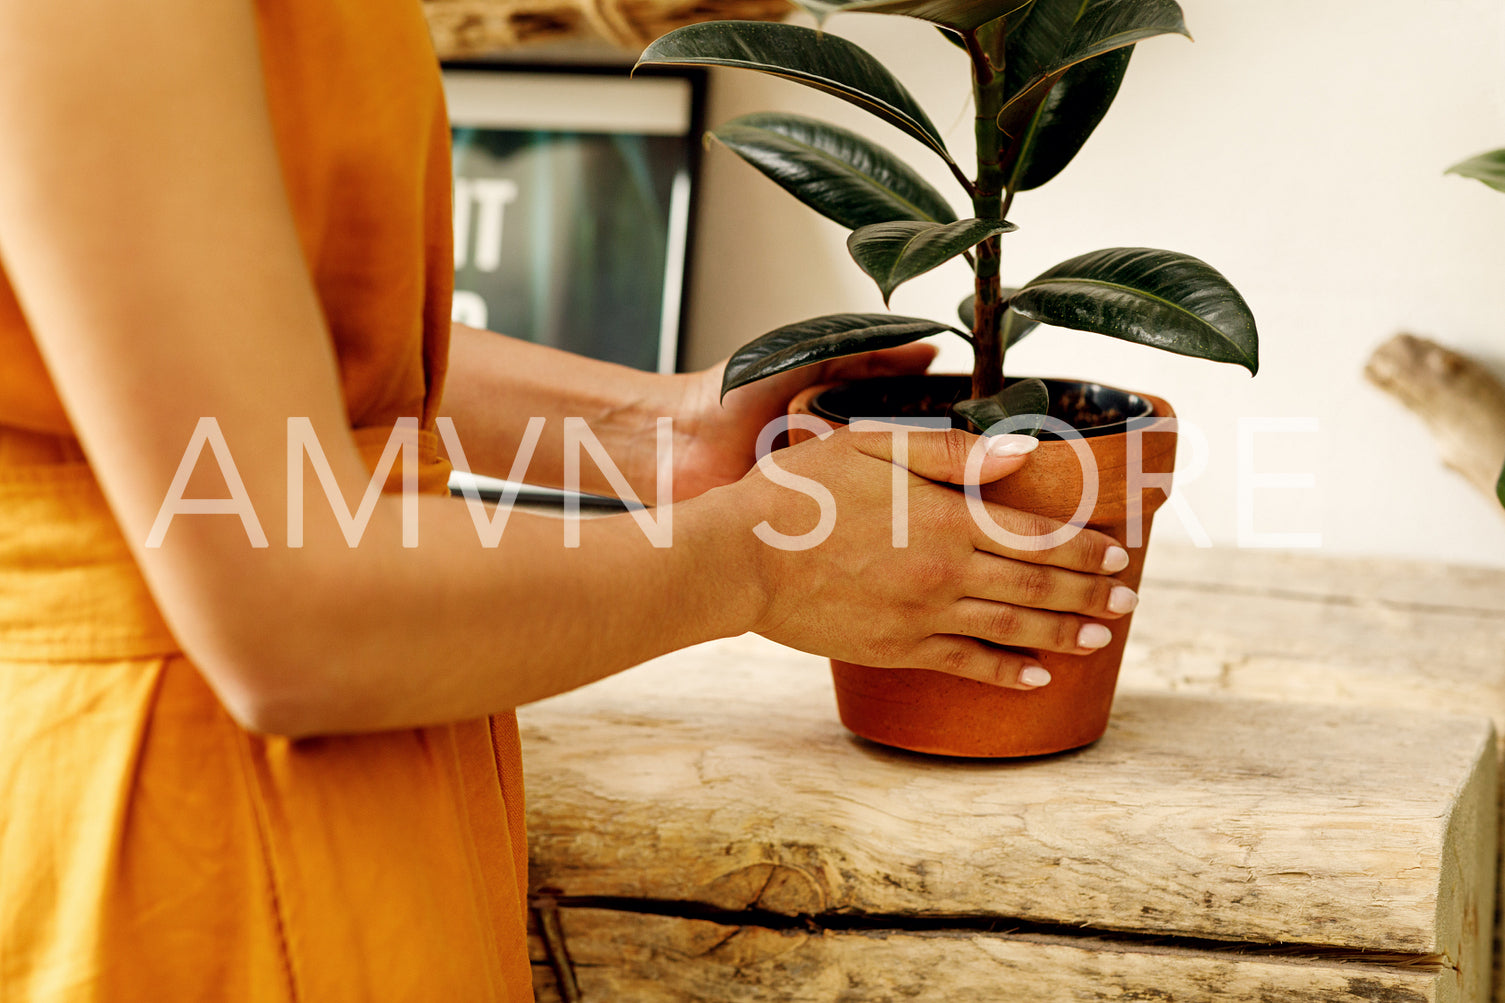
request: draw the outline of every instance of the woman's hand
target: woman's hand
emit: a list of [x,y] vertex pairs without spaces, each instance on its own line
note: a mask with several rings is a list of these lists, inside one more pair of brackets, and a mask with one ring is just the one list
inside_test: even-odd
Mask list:
[[783,373],[733,390],[722,400],[720,390],[725,362],[683,378],[682,400],[675,412],[678,433],[674,473],[674,498],[681,500],[741,479],[756,463],[755,442],[766,424],[784,415],[789,401],[808,386],[837,381],[923,373],[937,353],[933,346],[915,344],[840,358]]
[[[1128,565],[1128,553],[1108,536],[1085,529],[1060,546],[1037,551],[1016,551],[996,543],[974,522],[962,491],[948,485],[962,483],[968,454],[979,439],[965,432],[914,430],[908,437],[908,474],[894,482],[894,433],[867,422],[768,455],[737,489],[747,494],[754,515],[787,538],[810,532],[822,517],[813,498],[788,489],[789,473],[812,479],[829,490],[835,513],[828,538],[805,548],[785,549],[768,543],[756,549],[766,602],[753,630],[789,646],[867,665],[934,669],[996,685],[1028,689],[1049,683],[1049,674],[1026,649],[1083,654],[1111,641],[1109,622],[1134,609],[1135,593],[1110,576]],[[991,438],[979,480],[986,484],[1023,467],[1036,440],[1021,435]],[[1060,526],[1054,521],[990,503],[989,514],[1002,526],[1019,535],[1044,536]],[[908,500],[908,544],[895,547],[893,495],[902,488]]]

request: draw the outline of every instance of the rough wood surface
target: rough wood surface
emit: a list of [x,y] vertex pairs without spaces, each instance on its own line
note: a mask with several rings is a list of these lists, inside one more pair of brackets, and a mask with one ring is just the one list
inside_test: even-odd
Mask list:
[[1016,763],[946,761],[895,752],[858,741],[840,729],[823,661],[749,637],[688,650],[523,712],[534,886],[576,896],[697,903],[720,910],[758,909],[782,915],[913,917],[993,916],[1059,927],[1441,956],[1453,980],[1479,991],[1492,912],[1496,778],[1492,730],[1481,718],[1145,693],[1122,695],[1108,736],[1091,748],[1063,756]]
[[[1395,966],[1383,962],[1193,950],[1143,943],[1002,932],[872,930],[868,931],[778,930],[673,917],[584,908],[565,910],[563,923],[582,1000],[645,1003],[847,1003],[990,1001],[1163,1001],[1256,1000],[1268,1003],[1448,1003],[1462,999],[1454,973],[1439,965]],[[539,1003],[565,1000],[550,969],[540,964],[536,984]]]
[[1436,565],[1398,560],[1349,560],[1245,551],[1163,548],[1150,555],[1124,663],[1122,683],[1135,687],[1330,703],[1488,714],[1505,730],[1505,570]]
[[[1192,693],[1260,696],[1287,700],[1488,714],[1505,733],[1505,570],[1390,559],[1342,559],[1252,551],[1160,547],[1149,558],[1123,672],[1125,685]],[[1505,920],[1495,917],[1495,1003],[1505,1003]],[[1501,870],[1497,899],[1505,902],[1505,870]]]
[[[1227,619],[1233,614],[1228,601],[1221,598],[1224,593],[1253,593],[1320,601],[1337,606],[1389,606],[1420,611],[1460,612],[1505,615],[1505,567],[1490,567],[1386,557],[1335,557],[1317,553],[1251,549],[1202,548],[1155,542],[1146,561],[1146,582],[1193,588],[1209,595],[1209,607],[1223,610],[1218,619]],[[1360,634],[1350,645],[1359,654],[1379,647]]]
[[1404,333],[1395,336],[1375,350],[1364,369],[1370,381],[1397,398],[1426,422],[1435,437],[1444,463],[1456,469],[1493,501],[1505,453],[1505,385],[1476,360],[1424,338]]
[[441,59],[460,59],[484,57],[542,43],[581,41],[609,43],[622,51],[636,53],[660,35],[685,24],[720,18],[770,20],[785,17],[793,8],[783,0],[424,0],[424,8],[435,47]]

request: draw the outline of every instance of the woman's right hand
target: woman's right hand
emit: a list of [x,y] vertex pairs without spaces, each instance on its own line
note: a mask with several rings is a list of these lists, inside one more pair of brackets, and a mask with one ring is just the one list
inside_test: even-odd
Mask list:
[[[1111,537],[1085,528],[1056,547],[1019,551],[998,543],[974,521],[960,486],[972,447],[991,450],[982,460],[979,483],[993,482],[1023,467],[1036,441],[1025,436],[995,436],[983,447],[976,436],[957,430],[912,430],[896,473],[893,426],[864,423],[769,454],[736,486],[763,542],[755,547],[765,602],[754,631],[801,650],[871,666],[933,669],[1007,688],[1032,689],[1049,682],[1049,674],[1028,649],[1084,654],[1111,641],[1111,623],[1133,609],[1137,596],[1110,575],[1127,567],[1128,553]],[[988,513],[998,525],[1020,536],[1046,536],[1061,523],[988,502]],[[907,546],[895,546],[895,494],[901,494],[908,507]],[[821,505],[808,493],[821,489],[792,480],[790,474],[809,479],[829,493]]]

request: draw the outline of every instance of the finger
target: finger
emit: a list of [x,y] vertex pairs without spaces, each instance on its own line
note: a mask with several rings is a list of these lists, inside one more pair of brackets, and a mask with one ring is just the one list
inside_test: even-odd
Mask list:
[[1050,673],[1042,667],[1034,656],[1001,648],[967,637],[939,634],[925,639],[912,651],[910,661],[914,667],[930,669],[996,686],[1024,690],[1036,689],[1050,682]]
[[912,472],[925,479],[953,484],[963,484],[968,478],[969,459],[974,469],[971,473],[977,483],[990,483],[1018,470],[1038,444],[1038,439],[1024,435],[997,435],[986,439],[958,429],[927,429],[884,422],[860,421],[846,426],[852,444],[864,454],[893,463],[901,460],[896,445],[902,438],[902,463]]
[[957,623],[957,632],[995,644],[1073,654],[1086,654],[1108,645],[1114,637],[1108,625],[1080,616],[966,598],[953,608]]
[[1075,572],[1047,565],[1025,563],[977,551],[962,584],[965,597],[1061,613],[1074,613],[1089,617],[1113,619],[1132,612],[1139,599],[1132,589],[1106,575]]
[[828,380],[850,380],[882,376],[919,374],[925,372],[937,354],[937,349],[933,346],[920,343],[913,343],[833,360],[827,363],[821,373],[821,382]]
[[1047,564],[1083,572],[1115,574],[1126,569],[1131,561],[1128,552],[1116,539],[1097,531],[1077,526],[1063,532],[1068,523],[994,503],[984,502],[986,516],[973,512],[973,523],[977,531],[972,542],[977,549],[1001,556],[1038,564]]

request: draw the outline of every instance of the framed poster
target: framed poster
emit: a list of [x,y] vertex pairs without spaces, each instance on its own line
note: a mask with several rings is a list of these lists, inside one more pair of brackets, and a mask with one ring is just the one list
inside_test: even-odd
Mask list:
[[452,125],[456,288],[453,311],[455,321],[650,371],[673,372],[679,361],[694,190],[699,159],[704,82],[703,74],[641,74],[629,78],[624,68],[448,65],[443,76]]

